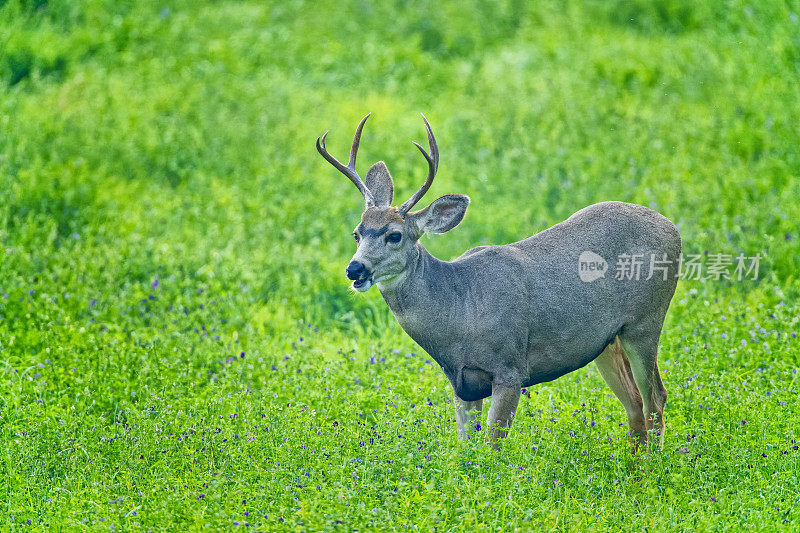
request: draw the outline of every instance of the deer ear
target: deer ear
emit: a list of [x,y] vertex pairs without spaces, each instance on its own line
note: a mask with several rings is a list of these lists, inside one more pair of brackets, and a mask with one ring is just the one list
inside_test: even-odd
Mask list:
[[394,191],[393,180],[384,162],[380,161],[372,166],[368,171],[366,175],[366,185],[372,194],[375,200],[377,206],[382,207],[390,206],[393,200],[393,195]]
[[407,216],[411,218],[420,233],[444,233],[452,229],[460,223],[464,216],[470,201],[469,197],[465,195],[444,195],[433,202],[428,206],[420,211],[409,213]]

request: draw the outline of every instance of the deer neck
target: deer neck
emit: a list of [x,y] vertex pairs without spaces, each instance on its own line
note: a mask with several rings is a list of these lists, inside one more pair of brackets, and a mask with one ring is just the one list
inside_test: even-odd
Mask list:
[[442,312],[447,313],[448,303],[452,301],[452,281],[453,274],[450,270],[450,264],[433,257],[419,241],[415,247],[415,256],[403,275],[390,284],[379,284],[379,289],[385,301],[404,329],[414,337],[410,329],[417,329],[433,317],[442,316]]

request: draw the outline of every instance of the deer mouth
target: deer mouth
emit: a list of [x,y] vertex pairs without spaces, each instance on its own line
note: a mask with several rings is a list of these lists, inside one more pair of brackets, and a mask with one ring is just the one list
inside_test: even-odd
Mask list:
[[373,282],[373,277],[372,273],[369,273],[365,276],[360,277],[352,282],[352,287],[359,292],[367,291],[365,290],[369,289]]

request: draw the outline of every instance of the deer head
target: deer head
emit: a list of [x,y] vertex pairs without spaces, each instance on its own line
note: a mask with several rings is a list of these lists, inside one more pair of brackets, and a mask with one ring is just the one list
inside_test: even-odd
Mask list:
[[361,220],[353,232],[357,245],[357,250],[346,270],[346,274],[355,290],[362,292],[368,290],[373,284],[390,285],[402,279],[409,266],[419,254],[419,238],[425,233],[444,233],[458,225],[463,218],[470,200],[466,195],[444,195],[422,210],[410,212],[429,189],[437,171],[439,159],[438,148],[429,123],[423,115],[428,137],[430,154],[417,143],[413,143],[420,151],[428,163],[428,176],[421,188],[399,207],[392,206],[394,191],[393,180],[385,163],[381,161],[375,164],[367,171],[365,184],[355,170],[356,157],[364,124],[370,115],[368,113],[360,122],[356,130],[347,165],[342,164],[328,153],[325,147],[326,132],[322,137],[317,139],[317,149],[324,158],[352,181],[364,197],[365,207]]

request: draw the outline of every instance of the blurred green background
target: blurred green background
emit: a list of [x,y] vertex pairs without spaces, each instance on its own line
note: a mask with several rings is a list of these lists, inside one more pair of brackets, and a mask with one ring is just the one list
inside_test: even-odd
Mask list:
[[61,288],[75,283],[76,295],[118,291],[178,268],[188,277],[211,277],[224,286],[246,283],[265,323],[282,313],[338,329],[353,309],[355,320],[391,322],[375,291],[367,298],[351,299],[342,272],[353,246],[348,231],[357,221],[362,202],[352,185],[316,155],[313,140],[328,128],[330,151],[345,158],[358,118],[373,111],[360,152],[361,172],[378,159],[387,161],[401,197],[408,197],[422,182],[427,168],[409,140],[425,140],[419,112],[430,118],[441,147],[441,170],[429,195],[468,193],[474,200],[463,228],[425,243],[445,260],[476,244],[509,242],[539,231],[593,202],[617,198],[654,207],[680,225],[687,252],[768,253],[762,276],[793,288],[798,262],[798,177],[800,29],[791,8],[781,3],[696,2],[482,3],[255,3],[9,2],[3,7],[0,70],[3,87],[0,149],[3,239],[7,249],[17,249],[3,261],[2,283],[9,287],[58,274]]
[[[5,393],[0,394],[8,514],[47,523],[59,500],[52,488],[77,477],[90,495],[112,470],[141,468],[138,451],[108,458],[104,467],[36,460],[98,431],[129,435],[117,417],[122,412],[147,434],[158,423],[146,409],[181,410],[175,396],[209,406],[232,390],[265,392],[254,408],[269,411],[271,394],[303,397],[322,413],[326,399],[308,399],[309,390],[330,385],[346,390],[355,375],[365,379],[366,358],[417,349],[398,327],[376,290],[355,297],[343,273],[354,247],[350,234],[364,203],[353,185],[316,154],[313,141],[327,129],[329,151],[344,160],[358,119],[372,111],[358,154],[361,174],[376,160],[387,161],[401,202],[422,184],[427,167],[410,140],[425,141],[420,111],[431,121],[442,154],[438,176],[422,205],[444,193],[466,193],[473,199],[464,223],[445,236],[425,237],[424,243],[438,258],[451,259],[473,245],[512,242],[548,227],[593,202],[615,199],[651,206],[679,224],[686,253],[765,254],[758,282],[682,282],[667,324],[669,359],[687,342],[694,350],[712,343],[696,331],[728,331],[730,344],[760,328],[767,308],[776,308],[783,343],[797,326],[800,199],[800,6],[795,2],[697,1],[395,1],[173,2],[0,0],[0,370]],[[450,396],[437,368],[418,375],[399,367],[389,375],[415,403],[432,388],[443,403]],[[786,373],[797,360],[796,344],[764,357],[760,342],[730,361],[704,367],[710,380],[724,374],[728,364],[749,368],[767,357]],[[300,357],[315,376],[272,378],[270,372],[314,330],[317,343]],[[210,385],[208,365],[244,350],[259,357],[259,363]],[[379,401],[367,392],[344,393],[343,412]],[[736,324],[720,324],[709,302],[735,308]],[[355,349],[359,366],[335,366],[330,356]],[[71,502],[98,525],[95,506],[80,496]],[[168,505],[153,520],[186,518]],[[23,432],[42,436],[33,444],[18,440]],[[580,401],[580,385],[563,401]],[[604,398],[604,410],[622,409]]]

